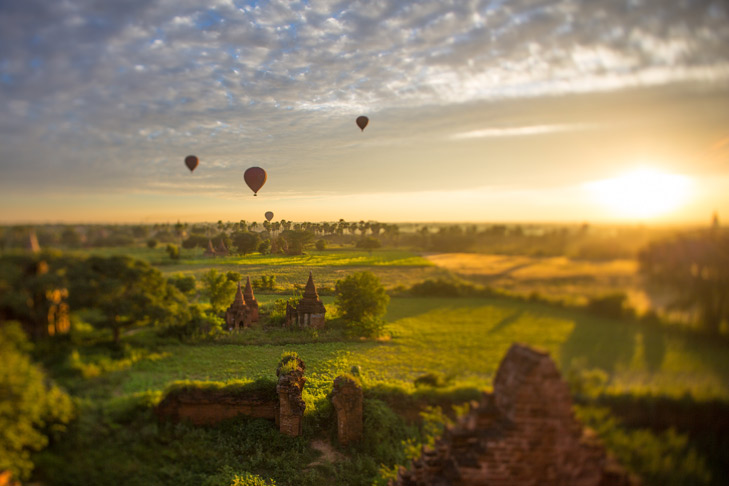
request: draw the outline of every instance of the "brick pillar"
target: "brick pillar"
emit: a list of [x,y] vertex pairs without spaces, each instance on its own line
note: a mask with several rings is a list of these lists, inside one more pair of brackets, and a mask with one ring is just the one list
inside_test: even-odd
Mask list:
[[337,415],[338,437],[340,444],[345,445],[360,440],[363,432],[363,394],[361,386],[353,378],[346,376],[339,376],[334,381],[331,399]]
[[304,363],[298,358],[294,358],[297,362],[297,366],[292,370],[285,367],[279,372],[277,369],[278,379],[277,392],[279,396],[279,418],[278,422],[280,432],[287,435],[295,437],[301,435],[302,431],[302,420],[305,409],[305,403],[301,396],[304,385],[306,380],[304,376]]

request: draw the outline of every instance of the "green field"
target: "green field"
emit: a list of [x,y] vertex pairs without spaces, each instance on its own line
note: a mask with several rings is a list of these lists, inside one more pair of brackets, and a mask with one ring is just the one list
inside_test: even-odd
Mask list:
[[[311,271],[328,311],[329,331],[260,328],[185,341],[154,328],[130,328],[119,346],[110,344],[110,334],[86,323],[83,311],[71,336],[48,357],[51,374],[75,396],[81,414],[64,439],[37,456],[37,480],[45,484],[177,484],[231,486],[234,473],[254,472],[283,484],[371,484],[383,463],[388,475],[396,464],[405,464],[414,444],[428,440],[420,412],[432,413],[431,405],[451,414],[451,406],[477,398],[480,391],[489,389],[501,359],[515,341],[547,350],[570,383],[581,388],[578,410],[624,462],[648,479],[645,484],[662,485],[670,478],[695,484],[720,484],[729,443],[703,425],[675,433],[644,419],[641,425],[617,426],[595,405],[640,407],[649,413],[656,404],[693,416],[701,410],[723,410],[729,400],[729,356],[724,339],[712,339],[689,328],[639,320],[597,317],[582,307],[549,304],[552,286],[586,301],[594,292],[619,288],[636,274],[633,262],[615,261],[596,264],[567,260],[493,256],[422,256],[412,251],[389,249],[367,251],[336,249],[296,256],[253,254],[245,257],[203,258],[201,249],[183,251],[180,260],[172,261],[163,248],[96,248],[89,253],[104,256],[123,254],[148,261],[168,277],[179,273],[197,276],[197,293],[190,298],[206,307],[201,276],[210,269],[238,272],[244,277],[276,276],[276,290],[255,290],[263,311],[273,301],[298,294]],[[212,428],[197,428],[182,424],[170,427],[157,423],[151,408],[171,383],[182,380],[236,382],[275,377],[276,366],[283,351],[296,351],[306,364],[304,437],[293,439],[282,436],[270,424],[241,419]],[[384,336],[376,340],[348,335],[336,308],[333,292],[336,281],[361,270],[374,273],[391,292]],[[322,460],[312,443],[322,441],[337,449],[332,408],[327,399],[335,377],[357,366],[365,392],[365,440],[354,449],[338,449],[339,461]],[[463,297],[413,296],[406,289],[426,279],[463,280],[510,290],[515,294],[487,293],[472,285]],[[434,373],[442,383],[435,387],[416,387],[416,379]],[[538,292],[543,300],[520,298],[529,291]]]
[[393,298],[387,315],[390,339],[376,341],[247,346],[211,343],[166,346],[162,350],[168,357],[151,361],[142,360],[113,377],[115,396],[150,390],[161,390],[171,381],[184,379],[209,380],[253,379],[272,376],[282,350],[296,350],[307,365],[308,389],[313,393],[330,385],[334,377],[358,364],[365,385],[393,384],[412,390],[414,378],[436,370],[451,377],[455,386],[488,388],[502,357],[513,342],[527,343],[548,350],[565,374],[573,367],[602,370],[608,375],[607,390],[611,393],[651,394],[678,397],[688,394],[698,399],[718,398],[729,401],[729,358],[724,344],[689,333],[674,331],[635,322],[598,318],[582,312],[507,299],[427,298]]

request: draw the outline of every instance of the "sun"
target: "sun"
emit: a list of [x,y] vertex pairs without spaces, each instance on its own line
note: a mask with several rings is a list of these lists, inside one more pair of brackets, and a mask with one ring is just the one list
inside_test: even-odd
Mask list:
[[599,203],[605,206],[617,216],[633,219],[654,218],[668,213],[682,206],[687,200],[691,192],[692,180],[687,176],[662,172],[658,170],[649,168],[642,168],[617,177],[586,183],[585,187]]

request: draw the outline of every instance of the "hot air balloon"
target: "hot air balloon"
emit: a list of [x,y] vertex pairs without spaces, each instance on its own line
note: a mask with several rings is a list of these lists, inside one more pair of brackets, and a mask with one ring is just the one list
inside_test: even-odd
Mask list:
[[270,211],[267,211],[264,216],[265,216],[266,220],[270,222],[273,218],[274,217],[274,213]]
[[368,124],[369,120],[366,116],[360,116],[356,119],[356,123],[359,128],[363,131]]
[[184,162],[185,164],[192,173],[198,165],[199,164],[199,160],[197,156],[193,155],[190,155],[186,157]]
[[259,167],[251,167],[246,170],[244,174],[244,179],[246,183],[254,193],[254,196],[256,196],[258,192],[265,183],[267,179],[266,171]]

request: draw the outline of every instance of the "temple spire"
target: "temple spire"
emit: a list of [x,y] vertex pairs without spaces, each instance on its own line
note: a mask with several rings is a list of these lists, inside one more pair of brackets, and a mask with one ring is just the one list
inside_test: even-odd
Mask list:
[[245,301],[244,296],[242,290],[240,281],[239,280],[237,287],[236,295],[235,296],[234,303],[245,304]]
[[309,277],[307,282],[305,288],[303,296],[304,299],[311,299],[318,300],[319,298],[313,279],[312,272],[310,271]]
[[[249,276],[248,275],[247,279],[244,292],[244,297],[246,301],[254,301],[255,299]],[[240,287],[240,282],[239,285]]]

